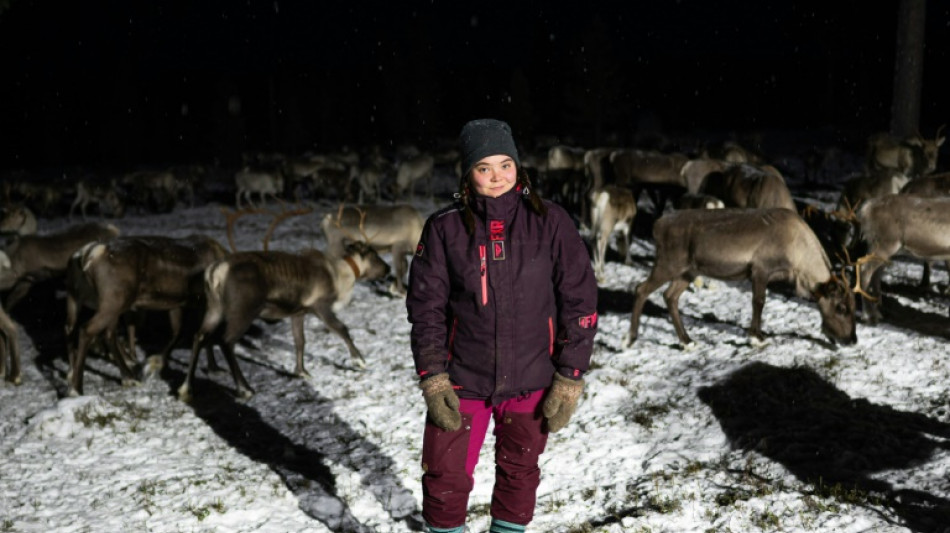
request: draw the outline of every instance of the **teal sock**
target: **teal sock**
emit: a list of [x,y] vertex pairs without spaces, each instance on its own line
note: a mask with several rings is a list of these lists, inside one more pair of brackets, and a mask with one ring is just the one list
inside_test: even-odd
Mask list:
[[526,526],[505,521],[493,518],[490,525],[489,533],[524,533],[526,529]]
[[430,525],[426,525],[425,533],[464,533],[464,525],[456,527],[446,528],[440,528],[434,527]]

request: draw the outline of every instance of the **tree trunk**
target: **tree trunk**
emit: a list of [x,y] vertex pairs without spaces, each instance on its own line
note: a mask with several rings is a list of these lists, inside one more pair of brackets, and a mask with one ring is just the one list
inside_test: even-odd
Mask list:
[[919,132],[921,102],[926,12],[926,0],[900,0],[898,11],[898,23],[896,41],[893,102],[892,102],[890,131],[897,138],[904,138]]

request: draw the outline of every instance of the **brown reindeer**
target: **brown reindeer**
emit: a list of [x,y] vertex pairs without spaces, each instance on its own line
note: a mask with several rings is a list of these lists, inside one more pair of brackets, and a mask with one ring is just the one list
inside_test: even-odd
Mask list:
[[70,257],[74,252],[90,241],[106,241],[119,236],[119,231],[114,225],[95,223],[75,225],[60,232],[41,235],[28,235],[16,238],[5,250],[11,264],[9,268],[0,272],[0,290],[10,290],[5,301],[5,306],[8,312],[26,295],[35,283],[61,276],[65,273]]
[[407,204],[395,205],[362,205],[346,207],[341,205],[336,214],[327,213],[321,221],[321,228],[327,240],[327,253],[336,256],[342,256],[346,241],[366,240],[369,245],[379,252],[391,252],[394,267],[395,279],[390,289],[395,294],[406,295],[405,281],[408,270],[407,256],[415,252],[423,229],[424,221],[417,209]]
[[2,218],[0,216],[0,235],[13,234],[22,236],[36,234],[38,225],[36,217],[33,213],[27,206],[21,204],[19,205],[12,205],[3,210]]
[[604,280],[604,267],[606,251],[610,236],[615,231],[619,231],[622,237],[622,243],[619,250],[626,260],[628,257],[631,231],[637,211],[636,201],[631,191],[627,188],[610,185],[590,193],[592,239],[594,246],[593,260],[595,273],[598,279]]
[[668,203],[687,191],[687,185],[682,171],[688,160],[687,156],[678,153],[668,154],[651,151],[630,149],[613,151],[610,156],[615,185],[629,187],[638,200],[641,192],[646,191],[653,203],[655,216],[660,216]]
[[[90,342],[101,333],[105,333],[107,345],[122,373],[124,385],[135,381],[116,342],[115,333],[120,317],[132,310],[168,310],[171,324],[172,337],[161,353],[161,367],[167,366],[168,356],[176,341],[180,330],[182,309],[186,306],[201,306],[203,293],[201,282],[203,270],[214,261],[224,258],[227,252],[216,240],[203,235],[192,235],[184,238],[173,238],[161,236],[140,236],[120,237],[106,243],[97,244],[86,250],[81,259],[84,282],[90,288],[81,294],[73,285],[67,305],[76,306],[78,301],[89,301],[88,293],[93,295],[95,312],[87,322],[75,330],[75,347],[71,361],[70,395],[81,394],[84,362]],[[67,316],[75,316],[75,312],[68,311]]]
[[699,188],[699,193],[713,196],[721,199],[726,207],[755,208],[781,207],[794,211],[796,208],[790,192],[780,172],[770,165],[755,165],[744,163],[737,163],[726,166],[723,170],[711,172],[705,176]]
[[[950,171],[937,174],[933,174],[913,179],[904,185],[899,192],[901,194],[908,194],[927,197],[950,197]],[[931,284],[931,280],[934,261],[926,260],[924,264],[923,274],[919,285],[922,288],[928,288]],[[948,271],[950,271],[950,262],[944,262]]]
[[303,361],[304,347],[304,318],[307,312],[314,314],[346,343],[351,357],[359,367],[365,367],[365,360],[353,342],[345,325],[334,312],[349,302],[356,281],[382,278],[388,274],[389,267],[370,246],[361,241],[348,245],[342,257],[334,257],[312,249],[296,253],[275,251],[265,252],[238,252],[209,266],[203,275],[208,306],[202,325],[195,337],[186,379],[177,392],[183,401],[190,401],[192,385],[199,351],[223,323],[219,344],[231,370],[238,396],[246,398],[254,394],[240,370],[234,352],[234,346],[258,316],[268,320],[291,319],[296,355],[296,375],[307,376]]
[[822,332],[833,342],[853,345],[856,341],[854,314],[854,295],[845,282],[831,273],[829,260],[813,232],[794,211],[783,208],[739,209],[681,210],[661,217],[655,225],[653,234],[656,244],[656,263],[648,278],[637,286],[628,339],[628,345],[637,339],[640,317],[647,297],[669,281],[664,298],[678,336],[684,346],[691,342],[683,326],[678,307],[679,296],[698,275],[724,280],[752,280],[753,308],[750,336],[757,341],[762,341],[761,320],[767,286],[770,282],[782,280],[793,282],[799,296],[815,298],[822,320]]
[[886,133],[875,134],[869,138],[867,164],[868,170],[892,170],[913,177],[923,176],[935,172],[940,146],[945,142],[945,136],[940,135],[946,125],[942,125],[937,130],[933,140],[926,139],[918,133],[898,140]]
[[880,284],[883,268],[891,257],[901,253],[929,261],[950,261],[950,197],[939,197],[931,198],[912,195],[897,194],[884,196],[866,201],[857,209],[856,214],[862,237],[868,246],[867,255],[858,261],[861,265],[855,286],[862,293],[865,319],[876,324],[882,317],[879,302],[881,293]]

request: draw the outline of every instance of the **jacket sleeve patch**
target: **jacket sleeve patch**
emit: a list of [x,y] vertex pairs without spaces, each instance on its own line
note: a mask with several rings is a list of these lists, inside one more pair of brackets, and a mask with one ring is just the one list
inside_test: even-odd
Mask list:
[[424,246],[422,242],[417,243],[417,248],[415,254],[417,257],[421,257],[423,255],[424,251]]
[[586,329],[590,329],[596,327],[598,317],[596,311],[593,314],[581,317],[578,319],[578,323],[581,328]]

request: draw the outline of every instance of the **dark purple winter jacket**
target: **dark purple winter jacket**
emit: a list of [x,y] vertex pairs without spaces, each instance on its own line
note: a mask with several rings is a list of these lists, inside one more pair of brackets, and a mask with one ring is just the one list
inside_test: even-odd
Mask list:
[[466,234],[462,213],[456,204],[429,216],[411,266],[407,301],[408,317],[411,324],[411,345],[417,372],[422,378],[448,371],[460,398],[491,398],[493,404],[551,385],[554,371],[578,380],[588,368],[596,329],[596,305],[597,287],[589,255],[571,218],[559,205],[545,201],[548,211],[544,216],[534,213],[517,188],[497,198],[477,196],[474,201],[475,235]]

